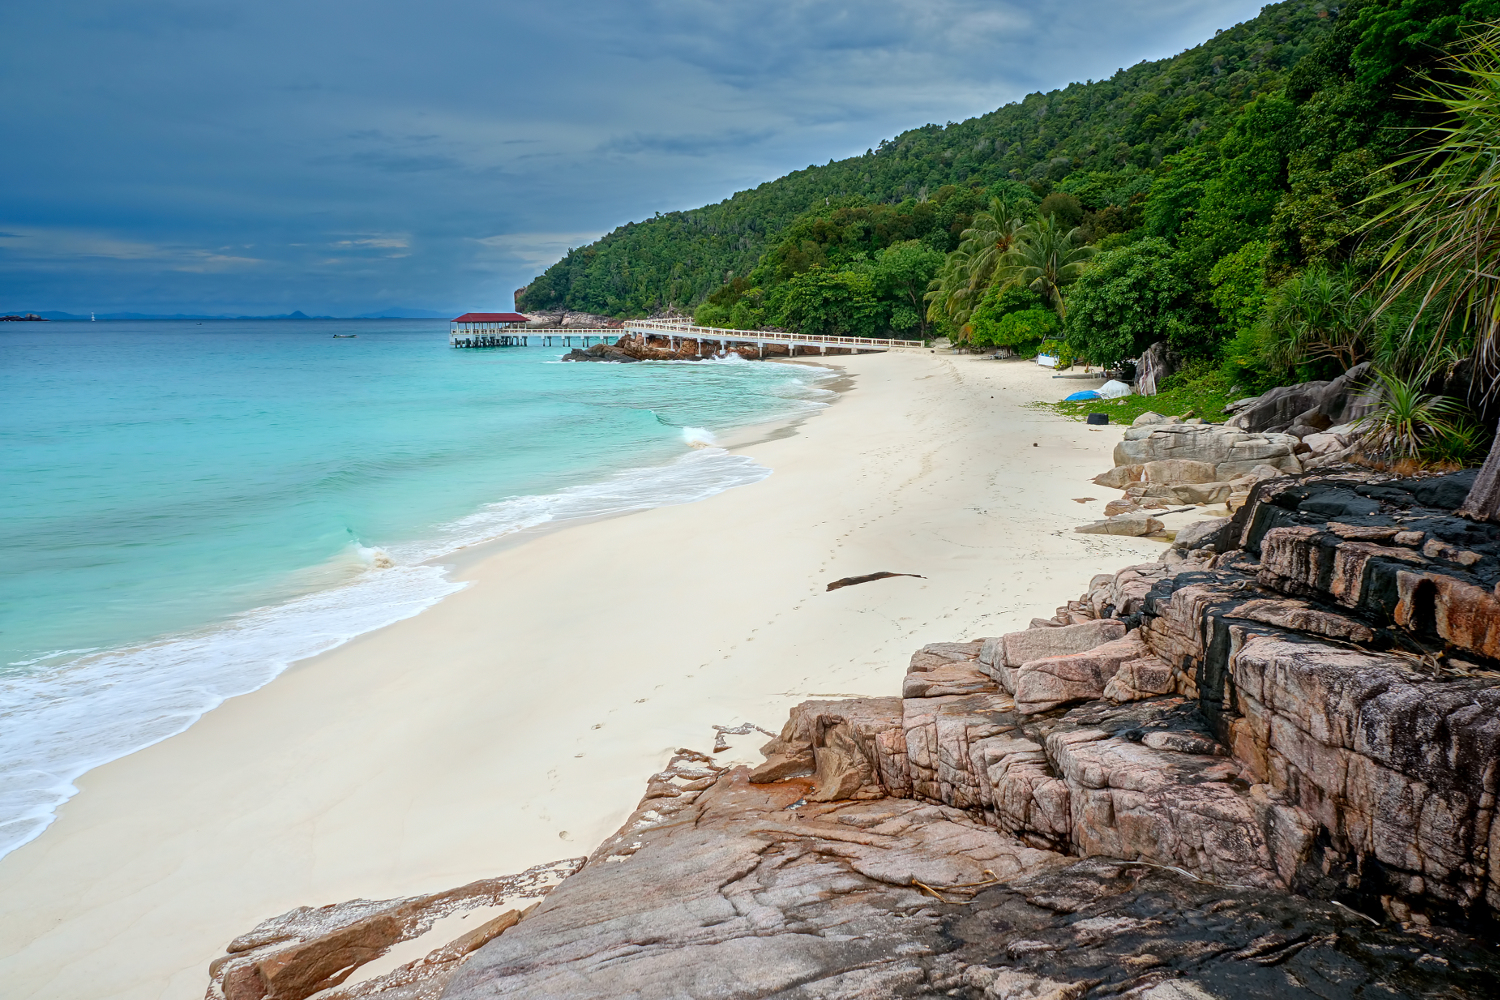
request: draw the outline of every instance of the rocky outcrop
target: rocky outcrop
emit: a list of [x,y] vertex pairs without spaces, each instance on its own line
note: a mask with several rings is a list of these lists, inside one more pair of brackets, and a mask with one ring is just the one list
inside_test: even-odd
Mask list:
[[[207,1000],[353,1000],[424,1000],[438,997],[459,966],[470,954],[516,925],[534,902],[583,865],[583,858],[533,867],[518,875],[483,880],[453,890],[422,896],[377,901],[359,900],[319,907],[301,907],[265,921],[228,944],[226,954],[211,964]],[[407,942],[420,946],[412,960],[375,976],[360,977],[357,970]]]
[[599,314],[561,310],[535,311],[526,313],[529,325],[536,327],[617,328],[621,326],[621,320]]
[[1225,409],[1233,414],[1227,426],[1258,433],[1285,432],[1301,438],[1338,425],[1351,423],[1374,411],[1379,397],[1368,388],[1370,366],[1368,362],[1357,365],[1331,381],[1313,381],[1275,388],[1260,396],[1238,401]]
[[1114,451],[1115,466],[1145,465],[1164,462],[1189,463],[1192,468],[1212,467],[1212,473],[1194,473],[1211,477],[1175,481],[1198,482],[1227,482],[1249,473],[1259,466],[1269,466],[1287,474],[1303,471],[1294,451],[1301,441],[1289,435],[1277,433],[1254,433],[1225,425],[1163,422],[1130,427]]
[[574,348],[560,359],[564,361],[575,362],[588,362],[593,361],[600,362],[633,363],[644,359],[615,346],[601,343],[593,345],[587,348]]
[[1191,524],[1176,533],[1173,544],[1175,548],[1184,551],[1190,551],[1217,545],[1225,528],[1230,524],[1230,518],[1221,517],[1201,520]]
[[[1027,629],[981,640],[932,644],[912,655],[900,697],[810,701],[797,706],[755,770],[722,768],[711,755],[680,750],[624,827],[528,915],[480,945],[453,944],[401,969],[441,966],[424,988],[458,1000],[543,997],[1012,998],[1120,996],[1166,1000],[1299,995],[1492,996],[1500,847],[1500,528],[1453,517],[1473,474],[1402,480],[1363,471],[1257,479],[1236,514],[1184,530],[1159,561],[1093,577],[1085,593]],[[214,969],[224,997],[430,996],[402,983],[339,985],[347,969],[412,926],[408,900],[335,906],[311,923],[298,910],[238,940]]]
[[450,1000],[620,1000],[752,999],[853,1000],[949,996],[988,1000],[1058,1000],[1105,995],[1155,1000],[1286,996],[1301,983],[1317,983],[1321,996],[1484,996],[1495,955],[1486,945],[1458,931],[1375,926],[1346,908],[1271,891],[1218,885],[1149,865],[1119,860],[1078,860],[1029,846],[958,809],[906,798],[814,803],[809,778],[753,785],[740,768],[695,795],[645,800],[622,828],[520,925],[481,949],[459,969],[443,995]]
[[1124,536],[1147,536],[1161,534],[1164,530],[1164,524],[1160,520],[1127,508],[1114,516],[1075,527],[1075,532]]
[[[1094,478],[1095,484],[1124,491],[1124,497],[1109,502],[1104,510],[1108,520],[1075,528],[1082,533],[1141,534],[1139,517],[1176,505],[1225,506],[1232,512],[1244,504],[1254,483],[1270,478],[1342,465],[1359,458],[1362,437],[1355,423],[1331,425],[1318,416],[1319,431],[1301,423],[1294,428],[1300,434],[1249,431],[1230,423],[1218,425],[1148,412],[1137,417],[1114,452],[1115,468]],[[1278,399],[1319,400],[1318,405],[1340,413],[1363,413],[1368,404],[1351,402],[1348,393],[1329,395],[1323,383],[1289,387]],[[1308,385],[1314,385],[1307,396],[1295,396]],[[1257,400],[1243,400],[1234,406],[1245,406]]]
[[[761,357],[762,350],[754,345],[722,345],[716,341],[664,336],[649,336],[642,334],[627,334],[618,338],[614,345],[597,344],[584,349],[576,347],[561,359],[565,361],[608,361],[621,362],[644,361],[698,361],[732,354],[747,360],[755,360]],[[763,352],[769,356],[788,357],[794,350],[783,345],[767,345]]]
[[[947,646],[945,671],[963,675],[962,655],[974,658],[964,685],[942,690],[911,684],[902,702],[807,703],[768,750],[776,758],[802,755],[828,784],[862,796],[917,797],[976,812],[1001,831],[1067,853],[1144,859],[1222,881],[1333,895],[1370,912],[1487,920],[1500,903],[1500,881],[1487,859],[1500,844],[1500,825],[1493,824],[1500,747],[1500,529],[1455,519],[1446,511],[1467,492],[1469,475],[1402,481],[1367,474],[1263,481],[1238,517],[1204,523],[1185,535],[1162,560],[1096,579],[1087,594],[1031,629],[975,644]],[[839,746],[839,762],[823,768],[822,746]]]

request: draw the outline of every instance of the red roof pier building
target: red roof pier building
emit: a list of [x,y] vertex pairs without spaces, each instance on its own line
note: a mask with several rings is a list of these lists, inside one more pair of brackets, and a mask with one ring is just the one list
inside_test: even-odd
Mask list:
[[532,339],[538,340],[538,346],[552,346],[555,340],[565,346],[572,346],[575,339],[585,348],[591,343],[608,342],[618,338],[620,330],[531,326],[528,316],[517,313],[484,313],[472,312],[464,314],[450,321],[450,347],[462,348],[529,346]]

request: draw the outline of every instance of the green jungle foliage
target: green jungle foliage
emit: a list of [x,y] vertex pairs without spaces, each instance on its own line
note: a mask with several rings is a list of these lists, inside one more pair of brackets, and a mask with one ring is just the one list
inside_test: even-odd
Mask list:
[[976,332],[973,338],[974,345],[981,347],[1007,347],[1024,350],[1058,334],[1061,324],[1053,310],[1040,308],[1034,308],[1007,314],[999,319],[989,331]]
[[1082,421],[1091,412],[1105,412],[1113,423],[1129,424],[1137,417],[1147,412],[1202,418],[1210,424],[1228,419],[1222,408],[1244,396],[1222,371],[1208,363],[1200,362],[1168,377],[1156,396],[1129,396],[1114,400],[1097,400],[1073,402],[1042,403],[1038,406]]
[[1026,350],[1058,335],[1062,329],[1054,311],[1047,308],[1041,296],[1028,288],[994,284],[971,316],[971,342],[978,347],[1007,347]]
[[[1133,199],[1143,197],[1153,172],[1165,158],[1188,148],[1259,93],[1281,86],[1289,70],[1312,51],[1334,22],[1321,2],[1289,0],[1173,58],[1137,64],[1110,77],[1039,94],[962,123],[929,124],[881,142],[862,156],[806,168],[703,208],[666,214],[622,226],[589,246],[576,248],[521,291],[517,309],[565,308],[626,316],[673,308],[690,310],[735,276],[747,277],[788,226],[809,211],[853,203],[899,207],[910,198],[912,215],[950,184],[963,192],[1014,182],[1031,184],[1045,197],[1055,187],[1076,197],[1086,213],[1100,218],[1105,233],[1125,227]],[[935,222],[906,238],[921,238],[941,228],[947,242],[931,239],[934,250],[952,251],[964,226],[939,217],[949,198],[933,207]]]
[[1197,339],[1205,318],[1194,299],[1182,265],[1168,240],[1158,237],[1148,237],[1131,244],[1098,254],[1068,293],[1067,339],[1076,356],[1089,363],[1107,365],[1126,357],[1135,357],[1156,341],[1164,339],[1181,353],[1199,353]]
[[1025,99],[969,121],[913,129],[857,157],[800,170],[714,205],[631,224],[569,254],[517,295],[518,309],[570,308],[623,316],[690,309],[700,324],[742,328],[774,326],[815,333],[948,338],[973,348],[1048,349],[1071,361],[1110,365],[1163,340],[1189,363],[1157,398],[1107,404],[1123,418],[1148,408],[1221,419],[1227,401],[1300,379],[1330,377],[1365,359],[1392,376],[1415,379],[1434,350],[1462,347],[1410,296],[1371,292],[1389,246],[1413,151],[1429,146],[1452,112],[1430,89],[1463,74],[1448,58],[1500,17],[1500,0],[1288,0],[1180,55]]

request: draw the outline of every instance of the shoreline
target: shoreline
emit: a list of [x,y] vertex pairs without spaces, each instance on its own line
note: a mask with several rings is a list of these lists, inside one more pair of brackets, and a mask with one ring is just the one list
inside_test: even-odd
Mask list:
[[[1074,535],[1071,526],[1097,517],[1105,498],[1078,505],[1117,437],[1021,405],[1051,390],[1050,371],[965,355],[869,355],[818,362],[856,377],[854,386],[789,434],[733,448],[774,470],[767,479],[696,502],[601,519],[453,560],[451,578],[472,584],[418,615],[292,665],[273,683],[224,704],[183,734],[88,773],[49,831],[0,862],[4,936],[16,946],[0,967],[17,996],[201,996],[208,962],[230,938],[263,918],[299,905],[425,892],[591,850],[636,806],[642,781],[678,746],[708,748],[714,727],[750,722],[774,730],[790,706],[807,697],[884,693],[904,672],[907,653],[924,642],[1002,633],[1024,623],[1037,605],[1073,598],[1079,573],[1159,553],[1159,542]],[[894,578],[823,594],[827,580],[881,571],[923,573],[928,579]],[[721,762],[743,758],[764,736],[739,737]]]
[[[631,516],[651,510],[686,506],[719,496],[719,492],[702,500],[664,504],[659,506],[571,517],[528,526],[424,560],[420,565],[435,566],[449,570],[449,579],[456,579],[470,567],[495,555],[558,532],[582,526]],[[836,393],[832,400],[811,400],[819,409],[731,428],[715,436],[714,443],[697,448],[714,448],[733,453],[771,441],[785,440],[796,436],[799,427],[838,403],[854,381],[847,373],[840,373],[816,388]],[[671,460],[677,462],[695,453],[691,450]],[[727,492],[751,483],[732,486],[720,492]],[[830,367],[820,365],[806,367]]]
[[[15,680],[11,740],[0,739],[8,766],[0,775],[5,816],[0,817],[0,858],[42,835],[90,771],[182,734],[225,701],[258,691],[295,663],[325,653],[363,635],[420,614],[465,585],[452,582],[452,565],[574,525],[664,506],[686,504],[769,474],[769,470],[741,461],[701,428],[668,424],[681,438],[667,453],[640,454],[620,466],[618,456],[591,478],[568,474],[553,490],[503,497],[408,536],[369,546],[357,540],[325,563],[286,571],[272,599],[199,625],[116,646],[61,652],[85,654],[76,659],[59,658],[35,678]],[[734,424],[721,432],[736,444],[794,432],[796,425],[838,397],[822,383],[837,382],[837,374],[823,369],[783,406],[749,424]],[[123,703],[115,691],[117,680],[126,694]],[[58,688],[74,692],[59,702]]]

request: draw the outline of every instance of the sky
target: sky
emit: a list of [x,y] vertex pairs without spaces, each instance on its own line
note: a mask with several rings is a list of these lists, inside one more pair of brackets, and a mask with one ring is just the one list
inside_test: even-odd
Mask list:
[[512,308],[512,294],[566,252],[630,220],[711,203],[795,169],[857,154],[908,128],[969,118],[1023,97],[1180,51],[1256,14],[1261,4],[1239,0],[863,0],[545,0],[52,0],[0,4],[0,135],[0,311],[359,315],[395,308],[453,312]]

